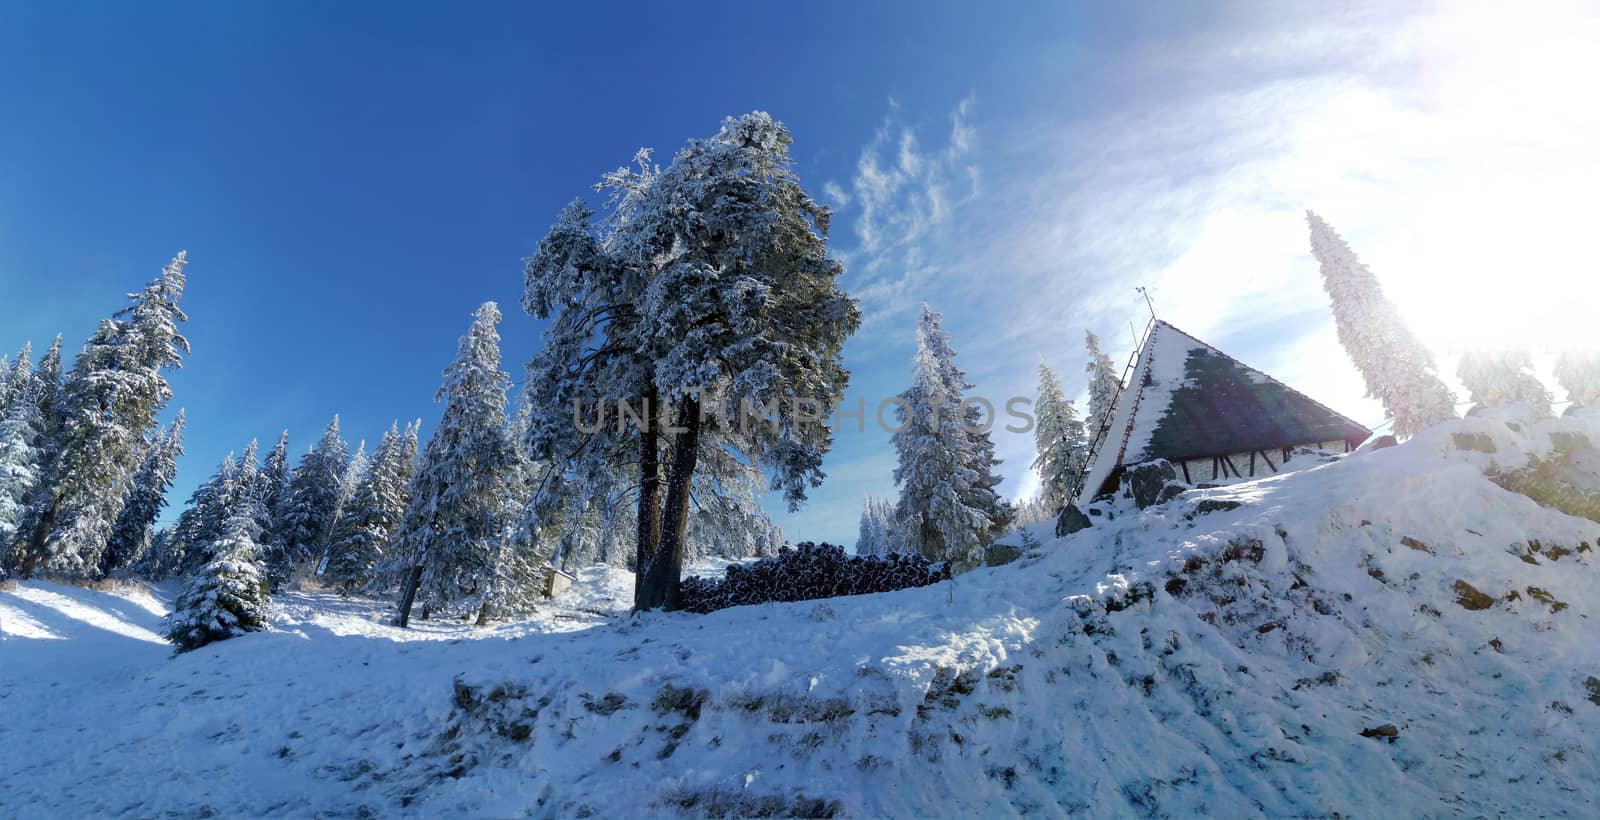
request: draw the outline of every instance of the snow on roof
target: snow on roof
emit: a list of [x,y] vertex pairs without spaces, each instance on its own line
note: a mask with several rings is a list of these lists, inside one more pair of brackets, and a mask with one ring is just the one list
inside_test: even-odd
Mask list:
[[1085,501],[1100,493],[1121,466],[1160,458],[1175,459],[1213,456],[1340,440],[1358,444],[1371,433],[1364,427],[1159,319],[1147,335],[1128,385],[1119,393],[1110,430],[1092,460],[1080,496]]

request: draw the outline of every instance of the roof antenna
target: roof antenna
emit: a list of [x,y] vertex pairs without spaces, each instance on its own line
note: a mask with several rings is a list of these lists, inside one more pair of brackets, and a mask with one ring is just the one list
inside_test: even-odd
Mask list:
[[1144,286],[1134,288],[1145,300],[1151,316],[1151,320],[1155,321],[1156,315],[1148,288]]
[[[1148,288],[1144,286],[1139,286],[1134,289],[1143,297],[1150,312],[1150,317],[1147,321],[1146,326],[1146,335],[1150,332],[1156,320],[1156,315],[1154,309],[1152,300]],[[1141,337],[1130,321],[1130,332],[1134,338],[1134,345],[1136,349],[1141,346]]]

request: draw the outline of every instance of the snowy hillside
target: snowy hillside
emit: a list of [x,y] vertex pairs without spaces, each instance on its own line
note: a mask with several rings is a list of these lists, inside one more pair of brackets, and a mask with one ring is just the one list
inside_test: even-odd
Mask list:
[[1131,508],[1003,566],[930,587],[855,598],[626,618],[631,577],[597,568],[538,619],[487,628],[424,622],[409,632],[382,625],[381,604],[290,594],[275,601],[274,628],[175,657],[157,635],[164,591],[112,594],[31,582],[0,596],[0,816],[278,815],[575,816],[818,814],[1356,816],[1592,814],[1600,796],[1600,650],[1589,620],[1600,612],[1599,524],[1542,507],[1487,480],[1485,470],[1521,468],[1572,431],[1600,443],[1600,422],[1547,421],[1520,435],[1497,423],[1470,419],[1435,427],[1402,446],[1359,454],[1306,471],[1187,495],[1142,513]]

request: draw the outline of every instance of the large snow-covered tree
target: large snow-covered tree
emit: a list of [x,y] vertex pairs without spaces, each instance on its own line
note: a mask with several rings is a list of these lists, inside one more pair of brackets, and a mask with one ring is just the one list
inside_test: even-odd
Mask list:
[[102,561],[102,573],[132,565],[141,560],[149,549],[155,522],[166,505],[166,495],[176,475],[176,460],[182,453],[182,433],[185,421],[184,411],[180,410],[168,428],[150,442],[147,452],[128,489],[128,495],[114,525]]
[[18,529],[23,575],[38,568],[79,577],[97,574],[106,544],[125,495],[125,490],[143,456],[144,445],[171,393],[163,371],[180,366],[189,345],[177,328],[187,318],[178,305],[185,285],[185,254],[180,252],[146,288],[130,296],[131,304],[103,323],[81,352],[49,413],[55,416],[48,435],[42,480]]
[[270,582],[276,587],[288,581],[298,567],[325,554],[338,519],[340,501],[345,489],[349,458],[346,445],[340,435],[340,418],[336,414],[326,427],[321,438],[303,457],[294,470],[274,522],[277,531],[270,541],[265,561]]
[[175,601],[165,624],[165,636],[181,654],[213,642],[266,629],[270,605],[256,533],[255,511],[246,505],[228,518],[221,536],[214,546],[215,556],[201,569]]
[[1517,406],[1532,412],[1535,417],[1548,417],[1553,415],[1551,409],[1552,395],[1533,372],[1531,356],[1524,350],[1512,349],[1489,351],[1473,351],[1463,354],[1458,361],[1457,376],[1469,392],[1469,398],[1477,405],[1472,412],[1483,408]]
[[1363,378],[1369,397],[1380,400],[1393,423],[1396,436],[1406,437],[1436,423],[1456,417],[1454,408],[1455,396],[1438,376],[1433,355],[1408,329],[1395,306],[1386,298],[1377,278],[1324,219],[1307,210],[1313,256],[1319,261],[1324,287],[1329,296],[1339,340]]
[[936,561],[949,561],[955,568],[968,569],[982,563],[984,546],[1010,522],[1010,510],[994,489],[1002,479],[993,471],[997,463],[989,433],[981,427],[978,408],[965,405],[965,391],[972,387],[954,361],[956,354],[939,314],[924,305],[918,324],[912,385],[898,397],[897,416],[901,427],[892,435],[898,462],[893,478],[902,491],[895,512],[896,531],[904,546]]
[[1040,501],[1048,510],[1058,510],[1076,494],[1078,481],[1086,464],[1088,443],[1083,423],[1078,418],[1073,403],[1064,396],[1059,379],[1053,370],[1041,362],[1035,416],[1034,437],[1037,455],[1032,465],[1041,479]]
[[506,404],[510,378],[501,368],[497,325],[502,315],[494,302],[486,302],[476,311],[469,332],[461,338],[457,357],[444,372],[444,382],[435,398],[445,403],[440,419],[425,447],[410,486],[410,497],[394,540],[397,552],[413,569],[403,586],[397,624],[407,626],[413,605],[419,601],[427,612],[470,604],[481,606],[495,572],[506,524],[508,481],[516,468],[518,456],[507,436]]
[[[525,308],[551,321],[543,350],[529,365],[529,386],[538,409],[528,437],[534,456],[552,464],[556,474],[617,471],[617,453],[632,452],[637,463],[637,609],[676,608],[693,487],[702,458],[719,449],[759,468],[794,507],[822,480],[820,464],[833,439],[821,411],[837,402],[847,379],[839,349],[860,322],[856,304],[836,287],[841,268],[825,249],[829,212],[806,194],[792,168],[788,130],[764,112],[728,119],[713,138],[691,141],[665,170],[653,168],[642,151],[638,169],[607,174],[600,187],[611,194],[609,213],[599,232],[590,227],[591,212],[579,202],[566,210],[527,265]],[[573,410],[621,400],[643,418],[639,426],[579,432]],[[740,408],[777,406],[769,418],[742,425],[743,413],[707,413],[711,406]],[[816,410],[795,413],[793,399],[809,402]]]
[[409,425],[403,435],[396,425],[392,425],[379,442],[350,499],[346,502],[329,555],[324,577],[345,594],[370,582],[375,568],[383,557],[391,535],[399,524],[407,502],[407,485],[413,473],[417,431]]
[[1572,406],[1568,412],[1589,408],[1600,407],[1600,351],[1568,351],[1557,356],[1553,369],[1555,378],[1565,391]]

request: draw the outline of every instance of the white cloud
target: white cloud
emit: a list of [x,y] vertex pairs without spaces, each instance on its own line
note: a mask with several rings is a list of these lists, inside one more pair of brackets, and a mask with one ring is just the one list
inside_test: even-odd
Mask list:
[[956,209],[977,197],[979,173],[974,156],[978,136],[970,119],[975,100],[970,97],[959,103],[950,116],[950,127],[941,147],[925,149],[915,128],[902,120],[900,106],[891,98],[887,118],[860,153],[850,193],[829,182],[824,187],[824,195],[842,208],[855,205],[854,248],[843,254],[851,291],[862,300],[868,326],[919,303],[917,292],[938,270],[927,263],[924,245],[930,234],[947,223]]

